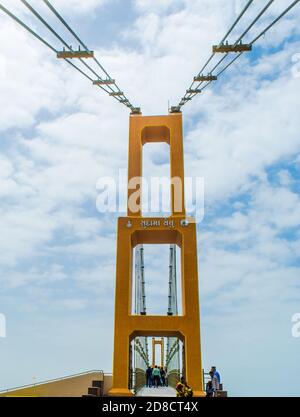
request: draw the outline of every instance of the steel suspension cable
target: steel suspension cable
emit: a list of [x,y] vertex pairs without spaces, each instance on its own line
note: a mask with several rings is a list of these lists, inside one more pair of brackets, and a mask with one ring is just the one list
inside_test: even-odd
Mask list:
[[236,43],[237,45],[244,37],[252,28],[268,9],[274,1],[275,0],[270,0],[260,12],[252,22],[237,40]]
[[250,0],[245,6],[244,8],[231,27],[228,31],[223,38],[220,43],[221,44],[225,41],[237,24],[243,16],[253,2],[255,0]]
[[[51,32],[53,34],[71,51],[72,51],[71,47],[68,44],[42,17],[26,0],[21,0],[22,3],[40,20]],[[81,58],[79,58],[80,62],[87,68],[98,78],[100,78],[100,76]],[[104,86],[99,85],[100,88],[104,91],[108,93],[110,92],[103,87]],[[119,101],[118,97],[113,97]],[[91,78],[89,80],[93,81]]]
[[[0,10],[4,12],[8,16],[32,35],[51,50],[57,54],[59,51],[51,44],[25,23],[13,13],[0,3]],[[70,50],[72,50],[68,44],[65,41],[42,17],[26,0],[21,0],[24,5],[29,8],[36,17],[38,17],[41,22]],[[136,109],[129,101],[124,94],[120,95],[111,95],[112,98],[134,111]],[[93,83],[94,79],[70,60],[67,58],[63,58],[66,62],[80,73],[86,78]],[[79,58],[82,63],[94,74],[96,75],[98,79],[102,78],[88,65]],[[111,92],[101,85],[96,85],[104,91],[109,94]],[[119,92],[121,90],[116,86]],[[111,89],[110,86],[106,86]],[[122,101],[122,96],[124,98]],[[114,90],[111,91],[115,92]]]
[[[86,51],[89,51],[89,48],[87,46],[65,20],[52,4],[47,0],[42,0],[45,4],[60,21],[66,28],[74,37]],[[97,58],[93,56],[93,59],[96,63],[98,65],[108,78],[111,78],[109,74],[101,64]],[[128,107],[133,108],[133,107],[130,103],[125,94],[121,94],[124,98],[124,99],[128,100],[129,104],[124,104]],[[115,86],[118,92],[122,92],[116,83]]]
[[[275,0],[270,0],[264,7],[243,33],[236,41],[234,44],[235,47],[242,39],[251,29],[255,24],[267,10],[271,5],[274,1]],[[213,73],[227,57],[228,57],[229,53],[226,53],[217,63],[210,71],[210,73]],[[186,93],[182,99],[181,102],[185,100],[186,96],[189,100],[191,99],[197,95],[198,94],[190,94]],[[203,83],[204,82],[201,82],[196,85],[195,90],[199,89]],[[236,59],[236,56],[225,68],[227,69]],[[227,36],[223,38],[219,45],[221,45],[225,40],[228,35]],[[205,88],[209,85],[210,85],[212,81],[209,81],[206,85],[205,83]],[[195,80],[191,85],[190,90],[195,84]],[[212,59],[215,54],[212,54],[212,55],[209,61]],[[238,57],[243,54],[241,52],[238,56]],[[199,74],[198,75],[202,74],[202,69]],[[186,104],[185,103],[184,101],[182,105]],[[230,34],[230,31],[226,32]],[[217,74],[217,78],[218,76],[220,74]],[[203,87],[201,90],[205,89]]]
[[[300,0],[295,0],[275,19],[257,36],[248,44],[252,45],[256,42],[265,34],[283,17],[297,4]],[[259,14],[245,31],[239,38],[236,42],[236,44],[241,40],[243,36],[248,33],[261,16],[263,15],[273,2],[275,0],[270,0],[266,6],[262,10]],[[218,77],[226,71],[244,52],[240,52],[237,56],[232,59],[220,72],[215,75]],[[224,60],[224,58],[229,54],[225,54],[227,55],[221,59],[216,65],[211,72],[212,73]],[[201,88],[201,92],[210,85],[213,81],[209,81]],[[190,94],[189,97],[192,98],[197,94]],[[184,103],[178,107],[182,107],[185,103]],[[198,88],[202,83],[201,83],[196,87]]]
[[[239,22],[246,12],[253,2],[255,0],[249,0],[230,28],[219,43],[220,46],[227,38]],[[212,53],[212,54],[198,73],[198,75],[201,75],[205,69],[214,57],[216,53]],[[189,89],[190,89],[194,86],[195,82],[193,81],[190,86]],[[183,96],[186,97],[186,96],[187,95]]]
[[[235,41],[234,46],[236,46],[251,29],[263,15],[271,5],[274,1],[275,0],[270,0],[263,8],[260,12],[247,28],[239,38]],[[213,73],[228,56],[230,54],[227,52],[217,63],[210,71],[210,73]],[[226,65],[224,69],[216,75],[217,77],[222,74],[225,70],[243,54],[243,52],[241,52],[231,61],[230,61],[228,65]],[[203,83],[204,82],[201,82],[197,84],[195,88],[199,89]],[[188,97],[193,98],[197,94],[189,94]],[[205,86],[206,87],[213,82],[209,81]],[[204,89],[203,87],[202,90]]]
[[[286,14],[297,4],[300,0],[296,0],[286,9],[269,25],[255,38],[250,42],[250,45],[252,45],[256,42],[269,30]],[[237,56],[228,63],[228,64],[216,75],[219,76],[229,68],[244,52],[240,52]],[[207,87],[207,85],[211,83],[210,81],[205,87]]]
[[[0,3],[0,9],[21,26],[51,50],[57,54],[58,51],[48,42],[39,35],[21,20],[15,15],[6,8]],[[86,78],[93,83],[93,79],[81,69],[76,65],[68,59],[65,59],[66,62],[80,73]],[[112,98],[117,99],[117,96]]]
[[252,41],[250,44],[253,44],[258,40],[269,30],[285,15],[298,3],[299,3],[300,0],[296,0],[286,9],[269,25],[253,40]]
[[0,10],[1,10],[14,20],[20,25],[24,28],[40,41],[50,49],[54,52],[57,53],[57,50],[40,36],[28,26],[23,22],[15,15],[12,13],[6,8],[1,4],[0,5]]

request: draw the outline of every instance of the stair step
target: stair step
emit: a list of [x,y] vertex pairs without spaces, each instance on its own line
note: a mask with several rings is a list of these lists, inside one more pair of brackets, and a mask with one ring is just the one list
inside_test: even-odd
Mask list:
[[218,390],[216,394],[217,397],[227,397],[227,391],[219,390]]
[[104,381],[94,380],[92,382],[92,387],[102,388],[103,382]]
[[98,387],[89,387],[88,390],[88,394],[95,395],[93,396],[100,397],[101,395],[101,389]]

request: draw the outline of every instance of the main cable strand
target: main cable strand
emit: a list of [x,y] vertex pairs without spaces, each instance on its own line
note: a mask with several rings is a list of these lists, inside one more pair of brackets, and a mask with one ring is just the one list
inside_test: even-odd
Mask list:
[[[42,0],[45,4],[60,21],[66,28],[74,37],[84,49],[85,49],[88,53],[89,49],[87,46],[77,34],[70,26],[57,10],[48,0]],[[92,58],[105,74],[107,77],[111,79],[110,75],[109,74],[102,65],[96,57]],[[128,107],[133,108],[132,104],[129,101],[125,94],[123,92],[122,97],[126,100],[128,100],[129,105],[127,104],[128,105],[124,104]],[[115,85],[118,92],[122,92],[121,90],[115,82]]]
[[[49,48],[49,49],[57,54],[58,50],[38,34],[14,14],[11,12],[5,7],[0,3],[0,10],[1,10],[27,31],[36,38],[42,43]],[[68,59],[64,59],[64,62],[65,61],[90,81],[93,82],[93,79],[86,73],[75,64]],[[112,96],[112,97],[118,101],[118,97]]]

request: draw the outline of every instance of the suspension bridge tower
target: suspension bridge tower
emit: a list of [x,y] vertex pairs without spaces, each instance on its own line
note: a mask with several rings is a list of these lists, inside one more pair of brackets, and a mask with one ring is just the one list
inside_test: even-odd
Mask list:
[[[193,388],[195,397],[204,395],[203,388],[200,337],[200,324],[198,286],[196,227],[195,220],[186,217],[184,198],[184,164],[183,149],[182,116],[181,112],[172,112],[165,116],[144,116],[137,114],[130,114],[128,173],[128,196],[127,217],[119,217],[118,222],[116,273],[113,372],[113,383],[109,395],[114,396],[129,396],[134,395],[129,388],[130,372],[130,344],[135,337],[158,337],[177,338],[182,341],[184,348],[183,368],[185,377],[189,385]],[[145,311],[134,313],[132,307],[134,303],[132,296],[132,289],[133,253],[135,246],[146,244],[166,244],[177,245],[181,250],[181,285],[182,315],[167,314],[163,316],[146,315]],[[150,217],[143,217],[141,207],[142,150],[143,145],[150,142],[166,142],[170,148],[171,202],[171,214],[168,218]]]

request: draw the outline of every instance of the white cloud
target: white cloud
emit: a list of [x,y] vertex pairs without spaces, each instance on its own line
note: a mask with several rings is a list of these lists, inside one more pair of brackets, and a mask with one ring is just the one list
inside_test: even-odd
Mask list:
[[[68,15],[68,16],[85,14],[94,11],[98,8],[103,6],[108,3],[108,0],[89,0],[85,1],[75,0],[50,0],[50,4],[52,4],[60,14]],[[8,9],[19,16],[24,14],[27,18],[31,13],[19,0],[2,0],[2,4]],[[50,9],[40,0],[28,0],[28,3],[41,13],[42,12],[43,16],[51,14]]]
[[12,174],[13,170],[13,168],[12,164],[9,160],[5,158],[1,158],[0,163],[0,178],[4,178],[4,179],[8,177]]
[[63,13],[74,14],[78,14],[87,13],[93,11],[98,8],[103,6],[108,3],[108,0],[90,0],[86,1],[76,0],[52,0],[53,5],[60,13],[65,12]]
[[166,0],[162,1],[158,0],[135,0],[134,3],[135,7],[141,12],[152,12],[150,11],[162,12],[166,10],[170,7],[176,5],[180,5],[183,3],[182,0]]

